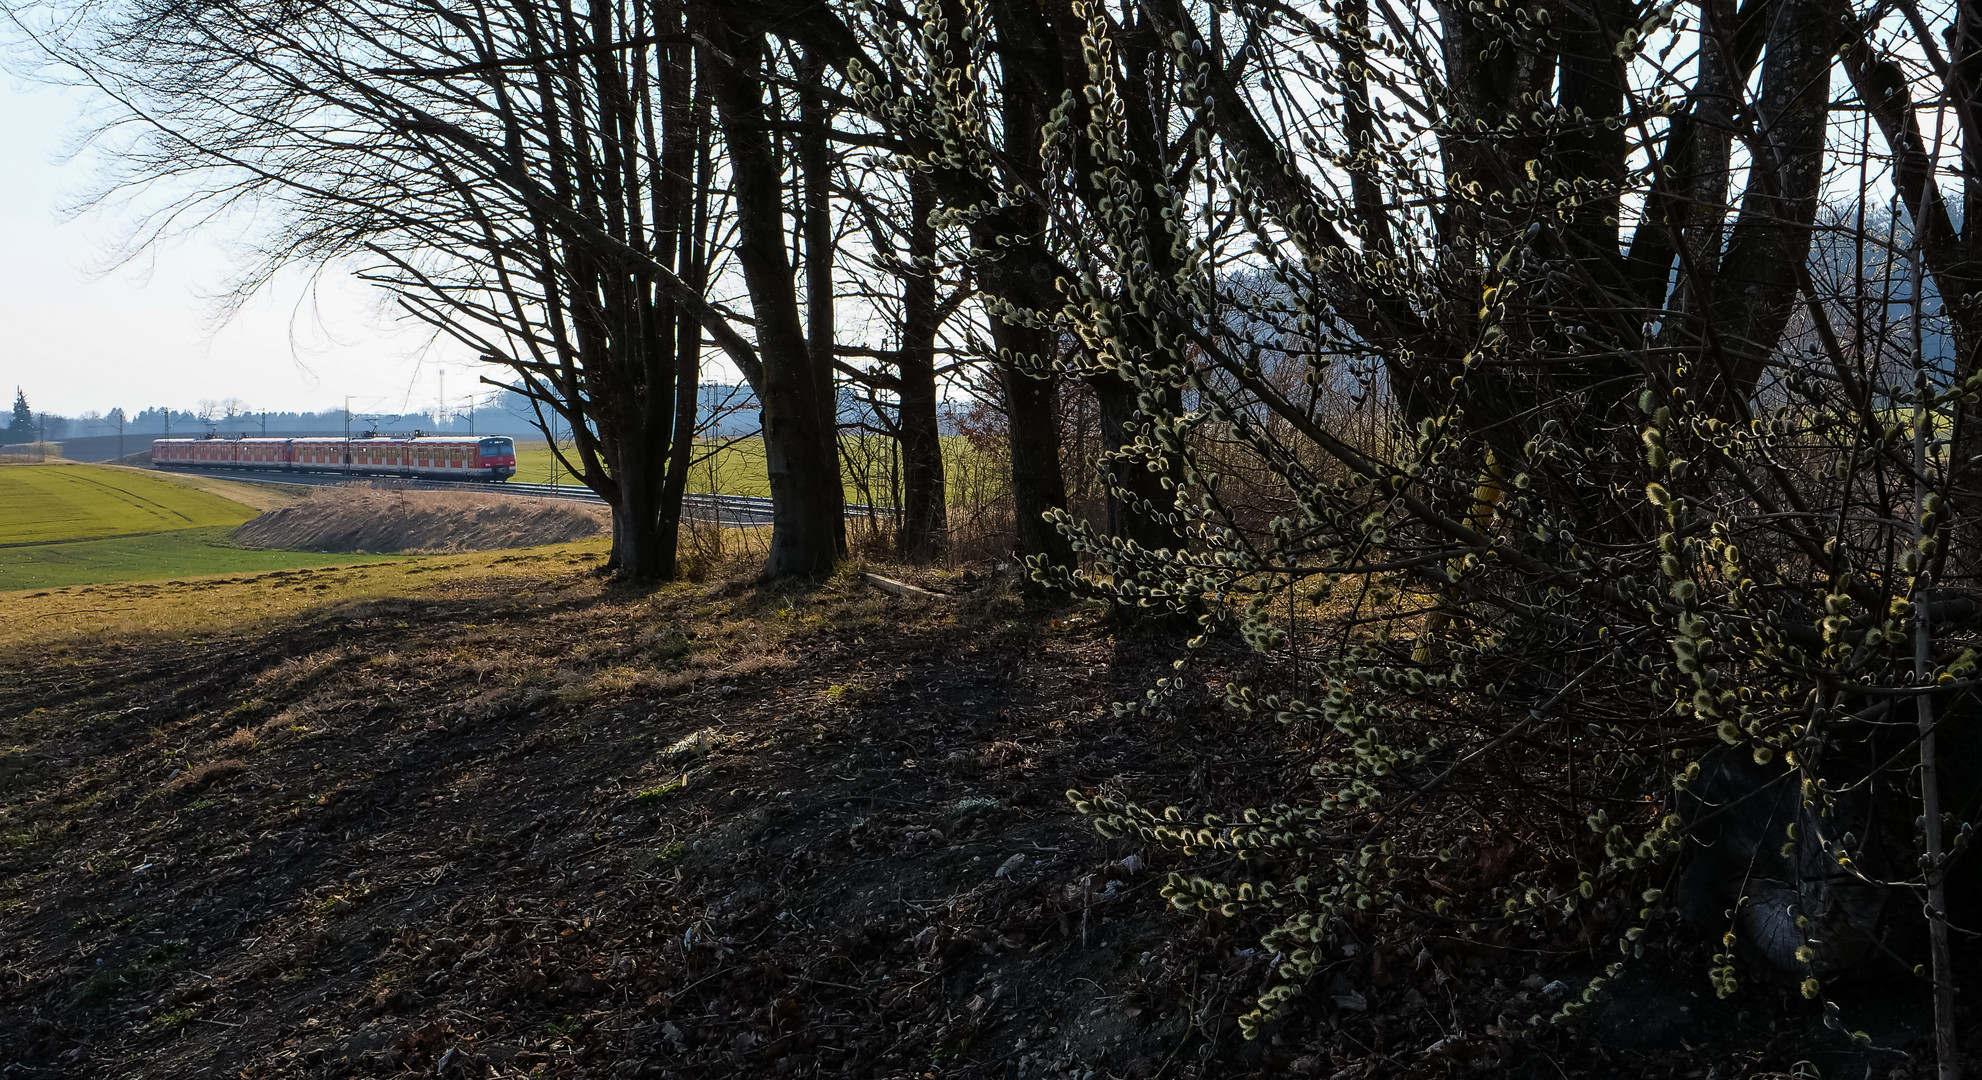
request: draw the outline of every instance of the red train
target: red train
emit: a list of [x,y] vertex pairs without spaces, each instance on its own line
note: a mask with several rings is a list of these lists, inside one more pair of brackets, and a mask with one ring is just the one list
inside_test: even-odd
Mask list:
[[351,474],[506,481],[517,472],[514,440],[503,436],[474,437],[248,438],[226,439],[212,436],[193,439],[160,439],[152,442],[151,457],[154,467],[171,468],[313,472],[347,472]]

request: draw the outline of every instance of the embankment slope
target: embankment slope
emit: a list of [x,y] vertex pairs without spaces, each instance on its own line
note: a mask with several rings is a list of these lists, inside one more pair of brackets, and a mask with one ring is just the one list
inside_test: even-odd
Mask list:
[[605,533],[610,521],[607,508],[577,503],[476,492],[393,491],[340,486],[319,489],[292,504],[267,511],[234,531],[235,541],[245,547],[340,552],[448,553],[531,546],[585,539]]

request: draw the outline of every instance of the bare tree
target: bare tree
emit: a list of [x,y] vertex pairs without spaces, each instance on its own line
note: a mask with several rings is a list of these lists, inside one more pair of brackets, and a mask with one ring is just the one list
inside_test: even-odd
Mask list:
[[[184,222],[248,203],[272,202],[284,211],[260,243],[261,264],[240,283],[245,296],[282,266],[371,259],[365,277],[392,291],[411,313],[512,371],[511,384],[569,431],[567,466],[614,507],[616,569],[638,579],[670,576],[705,334],[755,383],[785,346],[774,314],[724,315],[705,295],[717,277],[714,238],[722,170],[709,87],[735,78],[728,53],[695,55],[683,5],[516,3],[470,12],[421,0],[309,11],[242,3],[144,3],[15,9],[16,20],[74,74],[106,91],[126,112],[104,137],[128,133],[116,186],[162,193],[141,244]],[[838,507],[813,506],[836,482],[778,486],[785,507],[767,574],[817,573],[840,525]],[[784,446],[781,406],[766,406],[779,420],[769,442]]]
[[920,560],[938,555],[947,543],[948,499],[940,416],[941,386],[971,361],[953,357],[972,350],[946,345],[945,327],[955,322],[974,291],[945,251],[934,218],[941,209],[929,180],[915,169],[893,177],[890,170],[870,169],[849,181],[843,194],[850,216],[858,221],[872,255],[867,261],[877,280],[857,282],[850,294],[868,307],[893,338],[893,346],[843,345],[838,349],[840,373],[857,387],[865,413],[879,422],[898,448],[900,497],[895,550],[904,557]]
[[[994,123],[975,115],[971,138],[1010,137],[1011,146],[970,145],[945,128],[939,103],[943,81],[955,72],[956,52],[949,61],[920,38],[920,25],[896,10],[857,5],[817,5],[781,13],[780,30],[851,79],[850,90],[889,149],[902,156],[927,183],[937,210],[922,221],[959,234],[968,248],[961,260],[976,295],[988,302],[991,361],[1004,395],[1019,552],[1064,566],[1073,560],[1068,541],[1047,522],[1065,509],[1066,496],[1058,443],[1056,338],[1049,330],[1017,316],[1018,307],[1034,304],[1051,292],[1058,262],[1052,256],[1043,208],[1035,199],[1011,196],[1015,191],[1037,191],[1041,167],[1028,142],[1043,120],[1042,99],[1029,91],[1000,95],[992,107],[1002,111]],[[1002,20],[986,30],[1018,59],[1002,70],[1019,71],[1040,58],[1023,54],[1029,39]]]
[[[744,371],[758,397],[775,519],[766,576],[815,575],[831,571],[847,554],[832,375],[833,301],[828,164],[824,159],[824,119],[810,89],[802,107],[808,121],[788,185],[788,160],[770,134],[774,117],[765,92],[771,81],[772,44],[762,23],[741,7],[698,5],[691,26],[700,44],[728,152],[737,232],[734,254],[748,290],[757,349]],[[787,187],[796,186],[802,198],[797,215],[806,279],[803,312],[794,260],[787,255]]]

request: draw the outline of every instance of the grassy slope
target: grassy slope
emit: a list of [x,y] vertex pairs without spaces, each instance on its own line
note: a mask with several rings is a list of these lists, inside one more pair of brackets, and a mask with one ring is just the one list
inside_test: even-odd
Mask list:
[[98,583],[237,573],[365,561],[365,557],[307,552],[245,550],[231,544],[230,531],[263,510],[293,499],[281,489],[266,489],[201,476],[159,475],[127,468],[66,464],[0,466],[0,546],[0,593]]
[[609,544],[602,539],[513,552],[488,552],[449,556],[383,557],[233,550],[242,555],[303,556],[315,561],[232,576],[154,583],[131,581],[70,584],[31,591],[0,592],[0,601],[14,617],[0,621],[0,654],[59,641],[178,639],[223,631],[250,632],[274,620],[288,619],[328,602],[359,602],[390,595],[404,595],[462,575],[478,577],[495,568],[552,551],[570,561],[602,558]]
[[96,467],[123,473],[151,477],[177,485],[212,494],[246,506],[256,511],[265,511],[290,505],[307,496],[313,489],[306,485],[278,484],[232,480],[219,475],[194,472],[158,471],[145,466],[100,465]]
[[130,536],[0,549],[0,590],[44,589],[83,584],[153,580],[223,574],[251,573],[276,569],[373,561],[394,556],[244,549],[230,541],[231,527],[220,526],[173,530]]
[[0,544],[41,543],[212,526],[234,526],[255,516],[255,509],[225,498],[131,470],[62,464],[0,467]]

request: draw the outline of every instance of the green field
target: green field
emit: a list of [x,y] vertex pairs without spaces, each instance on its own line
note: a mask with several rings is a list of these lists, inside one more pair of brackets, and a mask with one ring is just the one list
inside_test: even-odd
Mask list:
[[128,470],[76,464],[0,465],[0,592],[358,563],[389,557],[238,548],[230,542],[232,528],[256,516],[258,509],[173,480]]
[[[754,437],[726,441],[722,444],[706,443],[699,447],[686,486],[689,492],[762,497],[770,495],[762,438]],[[571,473],[555,464],[546,442],[517,442],[517,482],[575,484]],[[962,501],[966,493],[961,474],[974,465],[983,465],[968,439],[956,436],[943,437],[945,464],[952,501]],[[888,442],[877,437],[846,436],[842,440],[849,456],[860,459],[864,449],[883,459]],[[846,475],[843,458],[843,483],[846,499],[851,503],[867,501],[852,477]],[[883,505],[893,501],[886,492],[873,492],[875,502]]]
[[75,540],[211,526],[235,526],[255,516],[254,509],[210,493],[137,472],[78,465],[11,465],[0,469],[0,545]]
[[134,536],[0,548],[0,592],[129,581],[141,581],[364,563],[397,558],[393,556],[244,549],[230,544],[231,526],[171,530]]
[[[688,491],[747,496],[769,496],[768,483],[761,437],[736,441],[720,448],[710,445],[699,448],[697,456],[710,455],[693,468],[688,483]],[[573,484],[575,480],[569,471],[557,465],[546,442],[536,441],[517,443],[517,482]]]

